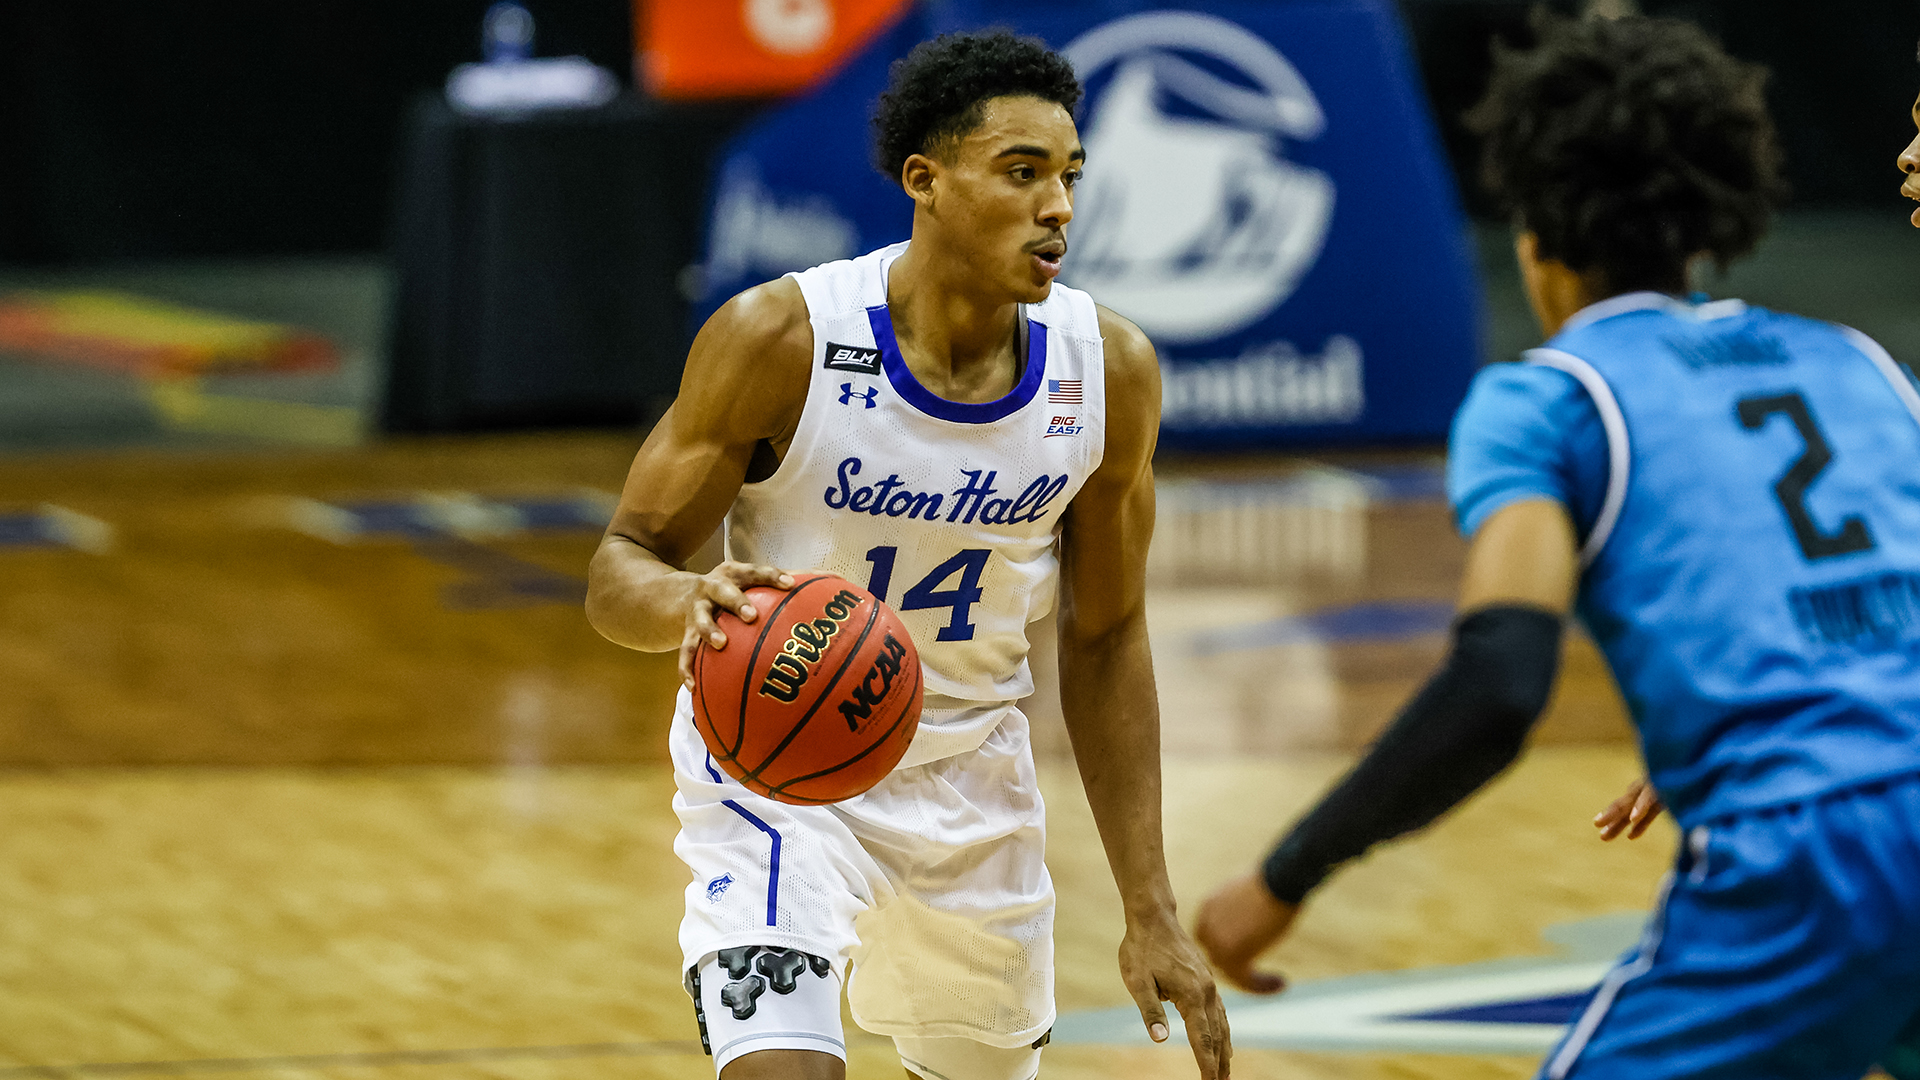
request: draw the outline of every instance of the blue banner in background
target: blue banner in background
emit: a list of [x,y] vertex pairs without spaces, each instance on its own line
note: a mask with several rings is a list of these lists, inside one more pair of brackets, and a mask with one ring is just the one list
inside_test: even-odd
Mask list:
[[1441,439],[1479,361],[1480,295],[1462,213],[1396,17],[1385,0],[1296,0],[1210,4],[1175,9],[1111,0],[1058,0],[1052,4],[949,0],[915,9],[819,90],[762,118],[723,151],[718,167],[698,314],[702,319],[740,290],[784,273],[896,242],[911,232],[911,201],[872,166],[870,115],[892,61],[937,32],[1002,25],[1041,37],[1071,58],[1089,93],[1077,120],[1089,156],[1061,279],[1138,323],[1156,344],[1163,367],[1163,445],[1190,448],[1244,448]]

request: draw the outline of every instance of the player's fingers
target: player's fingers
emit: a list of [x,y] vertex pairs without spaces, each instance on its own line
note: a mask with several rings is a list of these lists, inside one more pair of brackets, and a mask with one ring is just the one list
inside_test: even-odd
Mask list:
[[719,568],[726,579],[740,588],[755,587],[770,587],[788,590],[794,583],[794,577],[788,572],[769,565],[732,562],[727,562]]
[[678,669],[682,683],[690,690],[694,688],[693,665],[701,639],[692,627],[688,627],[683,636],[683,640],[678,651]]
[[1615,813],[1611,809],[1596,817],[1595,824],[1600,830],[1600,836],[1603,841],[1610,841],[1618,837],[1627,826],[1627,816],[1623,813]]
[[1203,1080],[1216,1080],[1225,1076],[1225,1063],[1227,1051],[1224,1022],[1216,1023],[1215,1014],[1218,999],[1209,986],[1210,1002],[1196,994],[1182,994],[1176,1004],[1184,1021],[1187,1035]]
[[1223,1001],[1216,996],[1212,1009],[1215,1023],[1215,1030],[1219,1032],[1222,1041],[1221,1072],[1223,1078],[1229,1076],[1233,1051],[1231,1040],[1231,1031]]
[[1282,938],[1293,920],[1291,911],[1277,908],[1258,876],[1248,875],[1223,886],[1201,904],[1193,936],[1202,953],[1224,979],[1240,989],[1261,994],[1277,993],[1287,985],[1280,975],[1255,969],[1259,955]]
[[1164,1007],[1159,998],[1157,988],[1151,981],[1126,977],[1123,972],[1123,980],[1135,1001],[1150,1037],[1154,1042],[1164,1042],[1170,1036]]
[[1629,792],[1611,803],[1594,817],[1594,825],[1601,831],[1602,840],[1611,840],[1618,836],[1630,821],[1633,793]]
[[705,642],[715,649],[724,648],[727,642],[726,636],[718,627],[714,619],[714,605],[712,601],[703,598],[695,601],[689,617],[689,625],[698,640]]
[[1223,1002],[1216,996],[1208,1009],[1210,1025],[1218,1040],[1217,1058],[1220,1077],[1224,1080],[1230,1076],[1231,1062],[1233,1054],[1230,1031]]
[[1631,829],[1628,834],[1630,839],[1638,839],[1648,830],[1655,819],[1660,815],[1665,807],[1649,788],[1643,795],[1642,801],[1636,804],[1634,818]]
[[706,591],[706,596],[714,607],[724,609],[734,614],[744,622],[750,623],[757,619],[759,612],[744,591],[730,581],[724,579],[711,582]]
[[1276,993],[1285,988],[1286,982],[1284,976],[1255,968],[1255,957],[1222,958],[1216,957],[1211,960],[1221,976],[1231,985],[1248,992],[1265,995]]

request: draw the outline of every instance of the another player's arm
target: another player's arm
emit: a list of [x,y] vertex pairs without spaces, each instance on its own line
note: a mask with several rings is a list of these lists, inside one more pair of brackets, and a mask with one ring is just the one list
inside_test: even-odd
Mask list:
[[1575,530],[1565,506],[1554,499],[1526,498],[1496,511],[1480,528],[1470,546],[1449,658],[1359,763],[1274,849],[1259,871],[1221,887],[1202,907],[1197,933],[1211,960],[1231,983],[1256,992],[1274,992],[1285,984],[1278,976],[1253,970],[1253,960],[1285,935],[1306,895],[1339,866],[1380,843],[1427,825],[1473,793],[1518,758],[1526,736],[1548,700],[1556,673],[1564,617],[1571,607],[1578,571]]
[[1165,864],[1162,833],[1159,716],[1145,614],[1145,569],[1155,510],[1151,459],[1159,427],[1160,377],[1152,346],[1132,323],[1101,309],[1106,362],[1106,442],[1103,460],[1067,510],[1062,539],[1062,598],[1058,623],[1062,705],[1076,759],[1126,914],[1127,929],[1120,950],[1121,973],[1155,1039],[1168,1037],[1162,1001],[1173,1001],[1184,1019],[1203,1078],[1228,1077],[1231,1050],[1226,1019],[1214,982],[1197,948],[1179,926]]
[[704,576],[682,569],[718,526],[738,492],[755,457],[791,440],[805,394],[813,340],[804,302],[796,283],[784,278],[747,291],[729,301],[699,332],[690,353],[677,399],[649,435],[632,464],[618,508],[590,565],[586,613],[592,625],[610,641],[642,651],[680,650],[681,678],[689,681],[692,652],[702,638],[719,648],[726,642],[712,620],[717,605],[751,622],[755,616],[742,590],[753,585],[784,587],[792,582],[777,568],[727,562]]

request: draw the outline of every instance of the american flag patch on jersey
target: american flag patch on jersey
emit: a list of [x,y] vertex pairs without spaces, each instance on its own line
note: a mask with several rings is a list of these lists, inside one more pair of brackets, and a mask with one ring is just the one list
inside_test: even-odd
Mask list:
[[1048,380],[1049,404],[1068,404],[1077,405],[1082,403],[1082,380]]

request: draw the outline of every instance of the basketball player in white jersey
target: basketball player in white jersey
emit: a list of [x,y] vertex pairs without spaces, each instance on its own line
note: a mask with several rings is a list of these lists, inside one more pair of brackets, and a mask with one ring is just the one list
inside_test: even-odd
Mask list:
[[[1154,1040],[1169,1037],[1163,1000],[1179,1008],[1203,1078],[1228,1076],[1227,1021],[1206,964],[1177,922],[1162,852],[1157,705],[1144,614],[1144,569],[1155,509],[1150,462],[1160,416],[1157,358],[1138,328],[1057,283],[1083,152],[1071,114],[1082,93],[1069,64],[1037,41],[997,33],[940,37],[897,64],[875,120],[880,164],[916,204],[911,241],[748,289],[718,311],[695,339],[678,398],[638,453],[617,512],[592,565],[588,615],[601,634],[633,649],[680,652],[683,679],[699,642],[725,648],[715,611],[756,619],[743,588],[791,585],[790,571],[820,568],[866,585],[901,614],[921,654],[927,691],[921,726],[901,765],[869,793],[831,806],[791,806],[756,796],[713,767],[681,694],[670,737],[681,829],[675,849],[692,871],[680,936],[687,985],[722,1080],[845,1077],[840,985],[861,1027],[894,1038],[908,1074],[932,1080],[1033,1080],[1053,1020],[1052,887],[1043,859],[1044,818],[1019,699],[1032,691],[1025,626],[1057,605],[1063,707],[1082,777],[1127,915],[1118,966]],[[704,576],[680,569],[724,518],[728,561]]]

